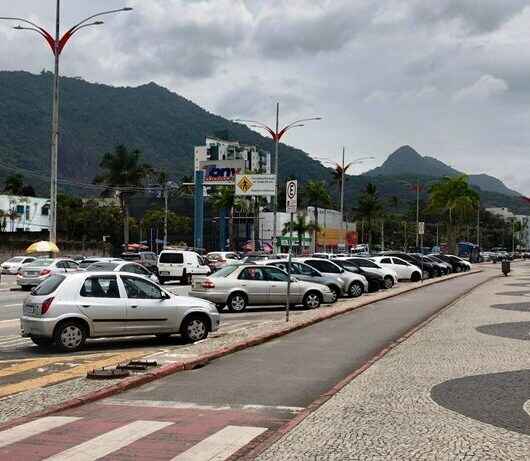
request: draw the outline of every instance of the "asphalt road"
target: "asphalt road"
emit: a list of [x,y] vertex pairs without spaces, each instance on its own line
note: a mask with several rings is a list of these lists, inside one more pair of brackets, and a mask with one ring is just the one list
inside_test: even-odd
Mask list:
[[488,272],[459,278],[372,304],[363,308],[299,331],[257,347],[251,348],[215,361],[202,368],[192,371],[173,375],[122,395],[123,399],[190,402],[205,405],[258,405],[290,407],[305,407],[334,385],[404,333],[442,307],[449,304],[480,282],[489,278],[492,274]]

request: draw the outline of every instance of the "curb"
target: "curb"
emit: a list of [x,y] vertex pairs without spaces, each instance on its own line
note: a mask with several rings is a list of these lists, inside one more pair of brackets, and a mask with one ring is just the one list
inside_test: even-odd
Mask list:
[[[409,287],[405,290],[395,293],[390,293],[385,297],[375,300],[369,299],[357,305],[345,308],[344,310],[326,313],[321,316],[313,318],[292,326],[287,326],[276,331],[257,336],[203,355],[191,361],[172,363],[143,375],[129,377],[116,384],[107,387],[61,403],[31,414],[0,424],[0,430],[2,430],[25,423],[36,418],[41,418],[48,415],[74,408],[112,396],[181,371],[191,370],[204,365],[211,361],[248,348],[253,347],[332,318],[346,314],[374,303],[389,299],[414,291],[447,281],[466,276],[475,275],[483,272],[482,268],[468,272],[456,274],[447,278],[432,279],[425,283]],[[476,286],[478,287],[498,276],[494,276]]]
[[396,348],[416,333],[424,328],[478,288],[487,283],[497,278],[501,278],[501,275],[494,275],[480,283],[459,296],[427,318],[419,323],[367,361],[359,368],[354,371],[344,378],[314,401],[306,408],[299,413],[291,420],[287,422],[265,439],[258,440],[252,448],[244,454],[238,457],[237,453],[228,458],[226,461],[249,461],[253,460],[294,429],[309,416],[316,411],[360,375],[366,371],[390,352]]

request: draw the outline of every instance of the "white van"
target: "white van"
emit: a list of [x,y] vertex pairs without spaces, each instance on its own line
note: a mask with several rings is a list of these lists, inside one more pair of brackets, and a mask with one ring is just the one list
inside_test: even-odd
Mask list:
[[193,275],[209,275],[211,271],[204,258],[192,251],[170,250],[163,250],[158,257],[158,271],[160,284],[174,280],[180,280],[181,284],[190,285]]

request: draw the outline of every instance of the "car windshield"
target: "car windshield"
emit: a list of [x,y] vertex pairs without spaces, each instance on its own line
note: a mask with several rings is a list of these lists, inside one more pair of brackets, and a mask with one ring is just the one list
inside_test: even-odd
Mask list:
[[23,257],[16,257],[12,258],[5,262],[12,263],[18,263],[24,261],[25,258]]
[[229,265],[212,274],[210,277],[219,278],[226,277],[233,273],[239,266],[237,265]]
[[30,267],[28,266],[34,267],[45,267],[50,265],[55,261],[52,259],[41,259],[34,261],[27,266]]
[[66,277],[62,275],[52,275],[39,285],[32,291],[32,295],[37,296],[46,296],[56,291],[58,287],[62,284]]
[[138,254],[123,254],[122,253],[121,258],[128,261],[137,261],[141,260],[141,256]]

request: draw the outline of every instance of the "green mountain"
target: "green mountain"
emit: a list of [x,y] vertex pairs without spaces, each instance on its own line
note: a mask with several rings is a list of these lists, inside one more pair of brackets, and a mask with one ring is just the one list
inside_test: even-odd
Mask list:
[[[192,102],[153,83],[135,87],[115,87],[87,82],[77,78],[61,78],[61,139],[59,161],[59,177],[64,179],[62,190],[85,196],[98,194],[90,185],[98,171],[99,158],[120,143],[143,151],[145,160],[157,169],[165,170],[174,180],[192,174],[194,146],[204,144],[206,137],[222,131],[230,132],[230,137],[246,144],[254,144],[273,153],[272,140],[245,127],[208,112]],[[48,192],[50,141],[52,73],[46,72],[36,75],[25,72],[0,72],[0,184],[7,175],[21,171],[41,195]],[[434,158],[421,156],[407,145],[392,154],[382,166],[362,176],[347,177],[345,203],[347,211],[355,207],[360,192],[369,181],[375,183],[383,196],[396,196],[404,203],[414,202],[414,193],[403,186],[403,181],[415,181],[419,174],[426,185],[440,177],[459,173]],[[311,179],[325,180],[335,197],[337,188],[332,182],[332,171],[301,150],[282,144],[280,150],[280,181],[293,176],[303,182]],[[472,176],[474,184],[480,189],[485,206],[505,206],[528,214],[529,208],[497,179],[484,175]]]
[[[410,146],[402,146],[389,156],[387,160],[381,166],[369,171],[364,174],[367,176],[389,176],[414,175],[437,178],[448,176],[455,176],[465,174],[432,157],[426,156],[422,156]],[[469,177],[470,184],[484,191],[508,195],[509,196],[520,196],[521,194],[508,188],[503,182],[494,177],[484,174],[470,174]]]

